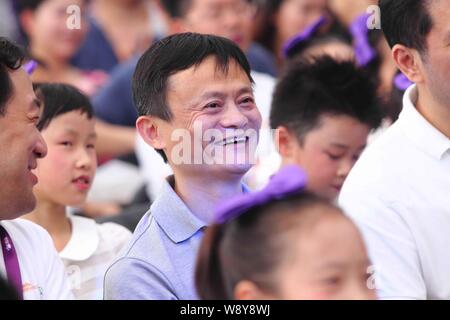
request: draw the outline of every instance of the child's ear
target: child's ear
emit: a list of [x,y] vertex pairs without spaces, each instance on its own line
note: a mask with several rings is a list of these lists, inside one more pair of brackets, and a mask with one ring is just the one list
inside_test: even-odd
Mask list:
[[411,82],[419,83],[424,81],[422,69],[423,66],[422,61],[420,54],[417,50],[409,48],[405,46],[400,44],[396,44],[392,49],[392,56],[397,66],[407,77]]
[[282,158],[284,163],[290,163],[294,161],[295,156],[295,152],[298,147],[298,141],[295,135],[284,126],[281,126],[276,129],[275,140],[276,138],[275,144],[278,146],[278,150]]
[[235,300],[271,300],[274,298],[269,295],[263,292],[256,284],[252,282],[247,280],[242,280],[244,281],[241,281],[235,286],[234,295]]
[[165,143],[162,139],[160,132],[160,126],[159,119],[152,116],[140,116],[136,122],[136,127],[140,135],[145,142],[151,146],[156,149],[163,149],[166,147]]

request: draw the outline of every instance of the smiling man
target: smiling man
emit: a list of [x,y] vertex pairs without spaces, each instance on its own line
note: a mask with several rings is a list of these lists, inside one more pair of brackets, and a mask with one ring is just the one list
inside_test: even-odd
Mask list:
[[[261,116],[254,102],[249,65],[243,52],[231,41],[220,37],[190,33],[185,33],[168,37],[156,43],[140,58],[134,75],[133,84],[134,99],[140,116],[136,124],[141,137],[164,157],[172,168],[174,175],[169,177],[158,197],[137,227],[132,240],[125,252],[107,271],[105,281],[105,299],[197,299],[194,283],[194,272],[196,256],[204,228],[214,220],[214,209],[219,201],[246,191],[241,181],[245,173],[250,169],[254,143],[261,124]],[[189,152],[191,161],[180,161],[179,157]],[[180,136],[187,136],[189,141],[180,147]],[[201,153],[196,153],[194,148],[200,148]],[[202,154],[200,159],[191,155]]]
[[47,232],[33,223],[17,218],[34,209],[36,202],[32,189],[37,182],[37,178],[31,171],[37,167],[37,159],[44,157],[47,152],[47,147],[36,126],[40,115],[40,105],[34,93],[31,82],[25,70],[21,67],[24,56],[23,50],[5,38],[0,37],[0,144],[2,151],[0,158],[0,174],[3,182],[0,191],[0,244],[1,248],[0,257],[0,276],[5,277],[17,293],[19,299],[71,299],[72,295],[69,289],[62,263],[57,255],[52,242]]

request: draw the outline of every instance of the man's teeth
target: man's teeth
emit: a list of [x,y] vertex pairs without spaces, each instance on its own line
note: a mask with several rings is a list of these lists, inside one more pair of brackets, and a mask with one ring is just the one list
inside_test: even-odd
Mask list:
[[248,140],[248,137],[244,136],[246,137],[233,137],[228,139],[223,142],[223,145],[231,144],[244,143]]

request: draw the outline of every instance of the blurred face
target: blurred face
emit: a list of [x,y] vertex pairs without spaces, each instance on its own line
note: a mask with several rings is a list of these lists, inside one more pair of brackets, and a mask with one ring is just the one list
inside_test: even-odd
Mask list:
[[78,109],[58,116],[52,120],[48,127],[42,131],[43,136],[48,146],[48,154],[46,158],[39,161],[39,165],[35,172],[39,179],[39,182],[35,189],[35,193],[39,201],[47,201],[67,206],[74,206],[82,204],[85,200],[90,187],[93,181],[97,163],[95,149],[96,136],[95,131],[95,123],[93,119],[88,119],[87,114],[82,114]]
[[30,81],[28,76],[23,68],[9,73],[13,86],[13,94],[6,106],[5,115],[0,116],[0,145],[2,149],[0,160],[0,175],[4,182],[0,190],[0,220],[7,219],[14,219],[34,209],[36,201],[32,191],[33,186],[37,183],[37,177],[30,171],[37,167],[37,159],[45,156],[47,149],[46,145],[36,126],[40,115],[40,109]]
[[246,51],[250,45],[251,39],[251,31],[252,21],[255,14],[255,8],[249,4],[247,0],[192,0],[192,4],[183,20],[184,29],[187,31],[220,36],[227,38],[235,42],[242,50]]
[[[279,278],[276,298],[286,300],[360,300],[375,299],[375,291],[369,288],[370,284],[369,261],[363,241],[357,229],[349,219],[340,214],[335,213],[324,216],[307,228],[303,228],[293,243],[292,250],[292,258],[278,270]],[[319,210],[335,210],[330,208],[322,208]]]
[[441,105],[450,108],[450,85],[448,79],[450,72],[450,3],[447,1],[430,1],[429,11],[433,21],[433,27],[427,38],[427,53],[422,57],[423,63],[423,73],[427,87],[431,96]]
[[[250,156],[255,151],[261,122],[261,116],[255,104],[251,82],[243,69],[234,61],[230,61],[228,73],[217,70],[216,59],[210,56],[197,66],[177,73],[168,79],[167,102],[173,115],[171,122],[157,119],[159,135],[159,146],[164,150],[175,173],[194,174],[210,178],[213,174],[217,179],[233,176],[239,178],[248,171],[251,166],[249,162]],[[145,117],[140,117],[146,122]],[[145,138],[145,133],[141,135]]]
[[[29,12],[25,14],[27,16],[25,28],[31,42],[32,50],[46,50],[50,55],[60,59],[68,60],[75,54],[85,37],[87,23],[84,15],[85,11],[85,0],[45,0],[33,13]],[[73,21],[74,14],[72,11],[66,12],[70,6],[77,6],[80,10],[80,29],[69,29],[67,23]]]
[[345,116],[322,116],[319,125],[314,129],[307,133],[302,144],[294,140],[292,153],[290,159],[283,159],[285,162],[294,163],[300,166],[306,171],[308,178],[308,189],[313,192],[330,200],[334,200],[340,191],[345,179],[365,147],[370,128],[366,125],[351,117]]
[[278,11],[275,15],[275,24],[277,31],[277,38],[278,43],[283,44],[288,40],[303,30],[318,19],[325,12],[327,0],[284,0],[282,3]]

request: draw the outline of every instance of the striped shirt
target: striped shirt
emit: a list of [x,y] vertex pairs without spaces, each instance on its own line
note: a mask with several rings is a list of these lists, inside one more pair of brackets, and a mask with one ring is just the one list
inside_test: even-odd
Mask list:
[[99,300],[103,298],[103,285],[104,275],[108,267],[131,238],[131,232],[119,225],[114,223],[108,223],[98,224],[92,219],[76,216],[70,216],[72,227],[72,233],[71,238],[66,246],[59,254],[64,264],[65,268],[71,287],[76,299],[83,300]]

